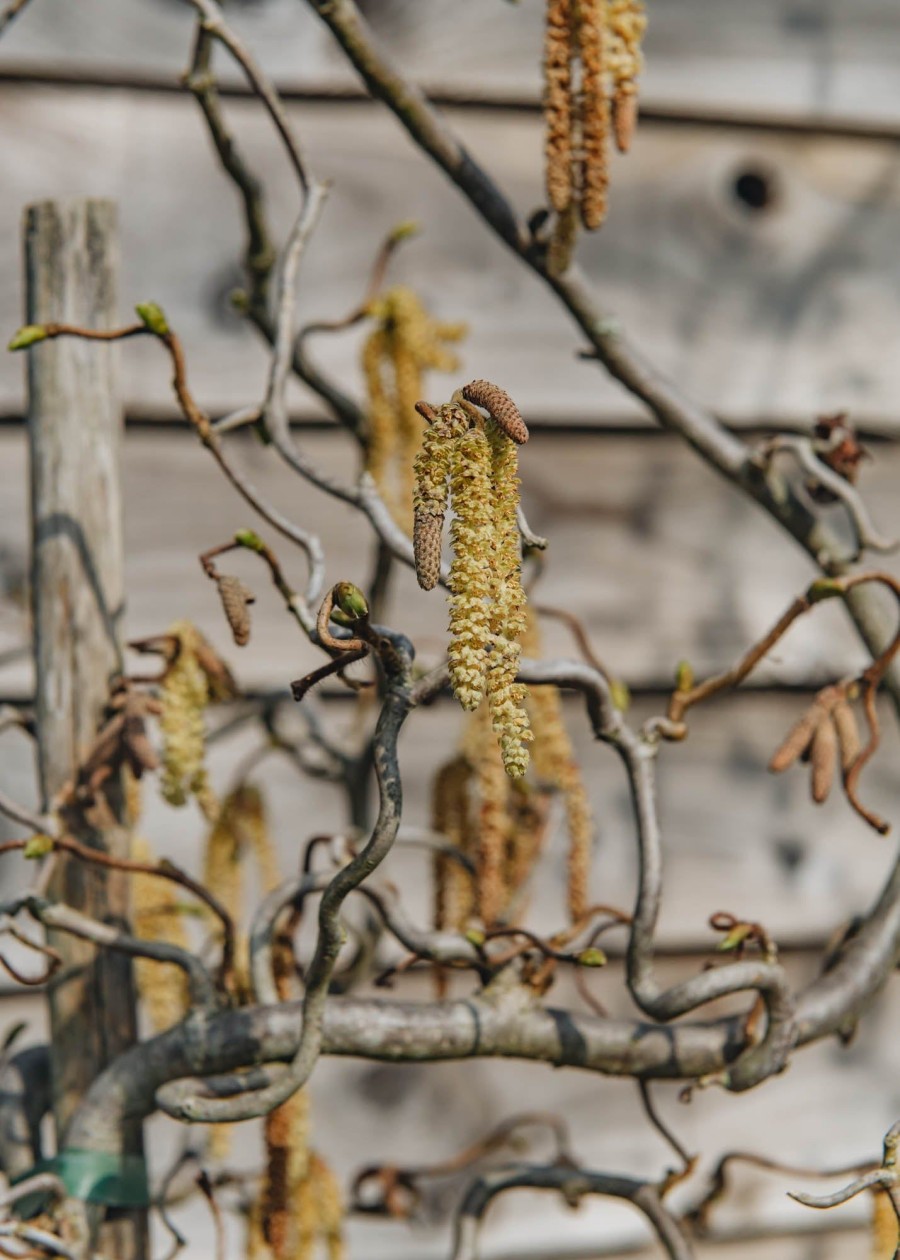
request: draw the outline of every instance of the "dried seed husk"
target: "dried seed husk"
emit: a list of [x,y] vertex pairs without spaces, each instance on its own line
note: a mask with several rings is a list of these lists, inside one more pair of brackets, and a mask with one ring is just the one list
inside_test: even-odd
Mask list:
[[825,716],[822,706],[815,702],[801,717],[790,730],[785,739],[773,755],[769,763],[769,771],[779,774],[795,763],[809,748],[817,728]]
[[855,714],[849,701],[842,699],[835,704],[832,715],[838,739],[842,771],[845,775],[852,768],[862,749],[862,743]]
[[817,726],[810,747],[811,779],[811,791],[813,802],[822,803],[827,799],[833,783],[838,756],[838,736],[830,715],[824,715]]

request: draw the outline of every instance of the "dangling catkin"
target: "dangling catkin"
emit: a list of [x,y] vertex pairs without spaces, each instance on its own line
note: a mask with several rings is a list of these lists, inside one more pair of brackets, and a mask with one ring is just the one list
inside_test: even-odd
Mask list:
[[492,593],[491,553],[493,536],[492,493],[490,478],[490,449],[484,429],[473,428],[457,439],[452,448],[450,475],[451,502],[455,515],[451,530],[453,553],[449,582],[451,643],[449,649],[450,678],[454,693],[465,710],[477,709],[484,693],[490,625],[488,602]]
[[487,690],[493,728],[498,737],[503,765],[512,778],[522,777],[528,766],[527,744],[532,738],[524,705],[526,688],[516,680],[521,652],[520,639],[525,627],[525,595],[521,583],[521,566],[517,517],[519,487],[516,446],[492,421],[487,421],[486,432],[490,453],[490,474],[494,498],[494,530],[491,564],[495,579],[490,622],[492,646],[487,673]]
[[366,466],[398,523],[407,531],[411,524],[413,489],[413,460],[420,441],[420,427],[415,414],[415,404],[422,395],[423,373],[428,370],[455,371],[459,361],[446,347],[465,336],[465,325],[438,322],[429,315],[413,291],[403,286],[394,286],[370,304],[368,313],[376,322],[363,347],[362,362],[369,400]]
[[547,0],[544,60],[545,172],[548,201],[557,214],[548,245],[548,268],[559,275],[569,264],[577,233],[573,209],[577,205],[584,226],[590,230],[598,228],[605,218],[608,197],[610,132],[622,153],[629,149],[637,120],[637,78],[642,64],[640,44],[647,23],[640,0]]
[[564,212],[573,200],[572,135],[572,118],[573,0],[547,0],[544,57],[545,176],[548,201],[557,212]]
[[209,701],[209,687],[207,677],[197,658],[197,631],[191,623],[183,621],[172,626],[167,633],[178,641],[178,653],[166,671],[161,686],[162,713],[159,719],[164,741],[162,760],[161,792],[164,798],[170,805],[183,806],[191,793],[202,794],[207,788],[206,773],[204,765],[205,739],[204,711]]
[[638,104],[636,81],[642,67],[641,42],[647,23],[643,4],[635,0],[608,0],[608,63],[612,80],[613,122],[617,147],[623,153],[629,150],[637,120]]
[[[588,891],[594,828],[594,821],[586,789],[563,718],[561,699],[558,688],[550,686],[529,688],[527,701],[535,738],[532,753],[533,767],[538,780],[558,789],[563,795],[569,844],[567,867],[567,895],[569,915],[573,923],[581,920],[589,905]],[[539,658],[541,651],[541,637],[536,616],[530,612],[522,649],[530,656]]]
[[900,1240],[898,1236],[898,1219],[889,1195],[884,1190],[876,1189],[871,1192],[872,1208],[872,1218],[870,1238],[871,1245],[870,1260],[894,1260]]
[[[432,787],[431,819],[433,828],[465,856],[474,858],[474,839],[469,819],[470,809],[470,785],[473,773],[469,760],[463,756],[456,756],[437,771]],[[440,930],[464,930],[473,913],[475,902],[473,878],[461,863],[442,853],[436,851],[433,864],[434,884],[434,924]]]
[[467,418],[456,408],[440,408],[436,419],[424,431],[421,448],[414,461],[414,554],[417,580],[423,590],[432,590],[439,580],[440,572],[442,533],[449,492],[448,482],[450,471],[454,438],[462,434],[467,429]]
[[605,217],[607,204],[610,119],[610,105],[605,82],[604,63],[604,21],[606,0],[577,0],[577,35],[582,67],[580,111],[582,134],[580,208],[583,224],[589,231],[598,228]]
[[506,858],[511,829],[508,803],[510,786],[496,741],[491,735],[491,714],[488,705],[482,705],[472,717],[464,737],[463,748],[473,770],[473,785],[475,789],[473,831],[475,842],[477,912],[484,927],[494,927],[500,920],[507,903]]
[[[186,950],[190,948],[180,905],[171,881],[148,874],[135,873],[131,880],[132,922],[134,934],[139,940],[167,942]],[[177,965],[139,958],[135,962],[135,977],[139,995],[147,1010],[151,1024],[156,1032],[170,1028],[184,1017],[189,1007],[189,994],[186,974]],[[156,860],[149,843],[136,836],[132,841],[131,855],[135,861],[150,863]]]
[[255,602],[255,597],[240,579],[234,576],[222,575],[217,578],[217,586],[224,611],[236,645],[243,646],[250,640],[250,622],[249,605]]

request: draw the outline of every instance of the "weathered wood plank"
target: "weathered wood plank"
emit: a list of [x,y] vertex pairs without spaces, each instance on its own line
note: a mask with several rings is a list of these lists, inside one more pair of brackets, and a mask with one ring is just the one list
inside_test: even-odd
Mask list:
[[[525,501],[533,527],[549,538],[546,567],[533,597],[581,616],[599,655],[634,688],[668,687],[678,659],[688,658],[700,676],[726,667],[768,628],[813,575],[812,566],[755,507],[704,467],[675,438],[655,433],[647,436],[542,436],[523,450],[521,465]],[[252,640],[244,650],[232,646],[214,586],[203,577],[195,556],[252,522],[252,515],[188,432],[130,431],[125,444],[127,637],[157,633],[177,617],[188,616],[234,657],[244,685],[251,688],[281,686],[321,662],[285,615],[279,598],[251,555],[229,556],[229,565],[257,592]],[[366,587],[372,570],[371,540],[357,518],[334,500],[306,488],[253,438],[233,437],[234,456],[263,494],[303,525],[322,533],[329,581],[349,580]],[[839,606],[823,605],[796,627],[751,679],[751,685],[821,685],[864,665],[863,653]],[[436,662],[446,645],[446,607],[440,592],[422,593],[406,570],[398,571],[387,617],[414,637],[422,662]],[[25,555],[25,435],[9,429],[0,432],[0,490],[6,508],[1,541],[14,571]],[[865,466],[861,487],[884,534],[900,532],[896,503],[900,449],[883,443]],[[321,466],[352,478],[356,460],[349,437],[321,432],[301,435],[304,447]],[[21,611],[7,600],[0,623],[0,654],[27,638]],[[0,694],[21,694],[30,686],[24,660],[0,661]],[[548,654],[573,653],[573,643],[558,622],[544,626]],[[292,581],[303,579],[303,557],[273,538]]]
[[[603,230],[582,243],[582,260],[606,303],[657,362],[691,392],[739,424],[776,417],[804,425],[818,411],[849,407],[871,427],[896,431],[900,377],[896,357],[884,352],[881,330],[899,322],[900,263],[894,244],[894,150],[889,144],[690,130],[642,133],[630,158],[616,163],[611,216]],[[0,100],[0,160],[7,175],[0,217],[2,239],[11,243],[21,202],[39,196],[62,197],[90,187],[121,202],[126,300],[159,299],[186,341],[192,382],[202,403],[217,411],[244,404],[260,395],[266,371],[262,347],[229,309],[228,294],[240,281],[241,228],[236,198],[216,164],[192,101],[180,97],[99,95],[9,88]],[[641,420],[643,412],[594,365],[575,359],[581,340],[552,298],[484,230],[455,192],[415,154],[391,120],[374,107],[302,106],[291,111],[317,171],[335,182],[321,226],[303,262],[301,319],[339,316],[354,306],[379,240],[399,219],[419,218],[425,234],[400,254],[391,276],[418,287],[439,316],[470,321],[461,373],[496,378],[516,395],[528,415],[565,422]],[[537,118],[464,115],[458,123],[476,155],[492,167],[524,214],[540,202],[540,130]],[[275,220],[283,231],[294,209],[295,190],[270,130],[251,102],[230,102],[229,113],[256,166],[270,183]],[[125,404],[142,412],[172,411],[169,373],[158,346],[140,345],[126,354]],[[359,392],[358,333],[317,339],[314,350],[325,367]],[[19,321],[19,268],[10,243],[0,254],[0,324],[11,330]],[[755,214],[734,197],[735,180],[748,170],[768,181],[772,202]],[[0,359],[0,413],[22,406],[18,364]],[[306,414],[323,415],[320,403],[298,387],[291,403]]]
[[[839,0],[826,6],[810,0],[716,0],[717,20],[711,21],[707,0],[650,0],[644,83],[646,98],[751,108],[760,104],[796,112],[900,118],[900,97],[892,54],[900,28],[896,7],[888,0]],[[451,7],[437,0],[385,0],[364,6],[370,21],[403,67],[424,82],[450,85],[488,95],[497,90],[539,95],[543,0],[524,0],[516,5],[456,0]],[[191,14],[166,0],[80,0],[78,7],[37,6],[11,28],[4,41],[2,62],[55,66],[99,66],[176,75],[184,66],[190,44]],[[318,20],[296,0],[269,0],[237,9],[230,17],[272,75],[289,82],[353,83],[353,75]],[[228,65],[223,72],[233,80],[239,73]]]

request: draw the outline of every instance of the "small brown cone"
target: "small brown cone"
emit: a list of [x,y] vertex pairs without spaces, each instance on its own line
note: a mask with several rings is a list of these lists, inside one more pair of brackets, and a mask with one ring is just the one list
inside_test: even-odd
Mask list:
[[255,602],[255,597],[239,578],[231,576],[222,576],[217,579],[217,586],[227,621],[231,629],[235,644],[239,646],[247,645],[250,635],[250,624],[249,605]]
[[528,441],[529,433],[517,406],[506,392],[492,383],[485,380],[475,380],[466,385],[461,391],[464,399],[486,409],[500,429],[515,443],[521,445]]
[[417,509],[415,513],[413,539],[415,567],[418,583],[423,590],[431,590],[437,585],[440,575],[442,534],[445,515],[425,512]]

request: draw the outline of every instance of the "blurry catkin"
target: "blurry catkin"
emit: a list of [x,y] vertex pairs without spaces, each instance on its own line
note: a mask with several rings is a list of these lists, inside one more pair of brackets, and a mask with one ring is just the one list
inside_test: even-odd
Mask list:
[[832,714],[839,745],[842,772],[846,774],[857,760],[862,749],[862,745],[857,720],[851,705],[847,700],[841,699],[836,703]]
[[477,708],[484,693],[490,623],[489,600],[492,594],[493,580],[491,572],[493,533],[490,447],[484,430],[475,427],[453,442],[450,471],[450,495],[455,515],[451,530],[453,553],[449,582],[450,592],[450,627],[449,666],[452,689],[463,708],[470,711]]
[[876,1189],[871,1192],[872,1210],[872,1217],[870,1239],[870,1260],[894,1260],[900,1240],[898,1228],[898,1219],[889,1195],[884,1190]]
[[[474,838],[470,820],[470,785],[473,774],[471,764],[465,756],[456,756],[437,771],[432,787],[431,821],[434,829],[466,857],[474,857]],[[474,888],[472,876],[459,861],[437,851],[433,863],[434,887],[434,925],[442,930],[463,930],[474,912]]]
[[224,611],[236,645],[245,646],[250,639],[250,622],[249,605],[255,602],[255,596],[238,577],[224,575],[217,578],[217,585]]
[[527,744],[532,738],[525,706],[525,687],[516,681],[521,651],[520,640],[525,628],[525,595],[521,583],[521,565],[517,516],[519,489],[516,448],[504,432],[490,420],[486,427],[490,458],[490,473],[494,499],[493,509],[494,531],[491,565],[495,580],[490,621],[492,646],[487,669],[487,690],[493,728],[498,738],[503,764],[510,777],[521,778],[528,766]]
[[604,53],[606,0],[577,0],[577,35],[582,68],[580,109],[582,134],[580,208],[583,224],[589,231],[598,228],[605,218],[609,175],[610,104],[605,80]]
[[[538,780],[559,790],[563,797],[568,837],[567,882],[567,897],[570,920],[577,923],[584,915],[589,905],[589,881],[594,832],[594,820],[587,792],[568,732],[564,723],[560,693],[557,687],[541,686],[529,689],[527,703],[535,738],[532,753],[533,768]],[[529,656],[538,657],[541,653],[541,638],[537,618],[530,612],[522,648]]]
[[267,1160],[265,1176],[260,1195],[264,1236],[276,1260],[292,1260],[295,1242],[292,1234],[297,1224],[297,1201],[298,1191],[309,1172],[309,1103],[307,1090],[300,1090],[286,1102],[267,1115],[264,1130]]
[[544,61],[545,175],[548,200],[556,211],[563,212],[573,199],[573,178],[571,144],[572,112],[572,64],[573,52],[572,29],[572,0],[547,0]]
[[629,150],[637,120],[637,79],[642,67],[641,43],[647,22],[643,4],[636,0],[607,0],[608,50],[607,60],[612,81],[613,125],[617,147],[623,153]]
[[[133,875],[131,885],[132,923],[135,936],[140,940],[165,942],[189,950],[181,908],[172,882],[148,874],[138,873]],[[189,995],[186,975],[182,969],[172,964],[138,958],[135,963],[135,976],[139,994],[155,1031],[162,1031],[171,1027],[183,1018],[189,1007]],[[132,842],[132,859],[150,864],[155,858],[148,841],[135,837]]]
[[214,818],[218,805],[209,784],[204,762],[205,748],[204,711],[210,700],[210,679],[200,660],[200,653],[205,647],[205,641],[191,622],[181,621],[171,626],[167,633],[178,642],[177,654],[165,672],[161,685],[161,705],[160,725],[163,736],[161,790],[163,797],[170,805],[182,806],[193,793],[206,817]]
[[508,802],[510,786],[497,743],[491,738],[487,712],[482,709],[474,716],[484,733],[476,766],[476,775],[478,810],[477,817],[477,899],[479,916],[486,927],[494,926],[500,920],[507,903],[506,865],[507,849],[511,836]]
[[640,44],[647,23],[640,0],[547,0],[544,58],[545,173],[548,201],[558,215],[548,243],[548,267],[554,275],[566,271],[576,239],[575,208],[589,231],[598,228],[605,218],[608,197],[610,140],[612,136],[622,153],[630,147],[637,119],[637,79],[642,63]]
[[465,336],[465,325],[438,322],[429,315],[412,289],[395,285],[370,304],[368,312],[376,323],[363,347],[362,360],[368,395],[367,467],[399,525],[410,530],[413,501],[413,462],[420,439],[420,428],[414,406],[423,393],[423,375],[426,370],[455,371],[459,362],[447,346]]

